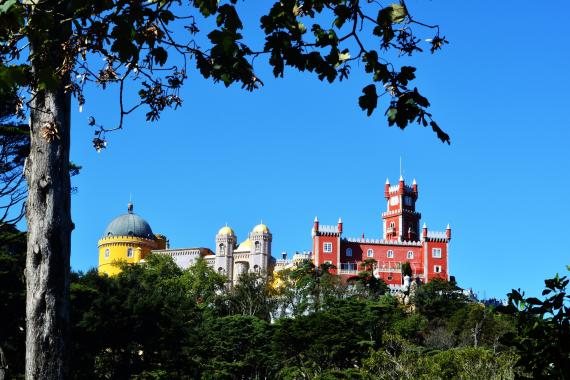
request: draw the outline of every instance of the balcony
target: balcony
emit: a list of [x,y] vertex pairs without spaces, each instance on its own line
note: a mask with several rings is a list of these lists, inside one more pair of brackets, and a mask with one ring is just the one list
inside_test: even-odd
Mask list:
[[357,265],[356,263],[341,263],[340,266],[339,274],[349,274],[353,275],[358,274],[358,270]]

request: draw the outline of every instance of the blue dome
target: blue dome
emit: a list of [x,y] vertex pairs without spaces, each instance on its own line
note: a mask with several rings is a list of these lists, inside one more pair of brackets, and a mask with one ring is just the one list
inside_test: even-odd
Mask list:
[[115,236],[130,236],[156,240],[156,239],[150,226],[143,218],[137,215],[132,212],[132,205],[129,205],[129,213],[127,214],[121,215],[114,219],[107,227],[103,235],[103,238]]

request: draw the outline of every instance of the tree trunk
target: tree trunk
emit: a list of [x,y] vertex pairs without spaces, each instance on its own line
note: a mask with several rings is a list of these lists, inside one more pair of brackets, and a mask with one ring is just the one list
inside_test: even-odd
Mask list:
[[25,169],[28,186],[28,197],[26,214],[28,230],[27,239],[26,286],[26,379],[63,379],[67,377],[67,342],[69,315],[70,247],[72,225],[70,210],[70,186],[69,163],[70,135],[70,95],[65,93],[61,84],[57,90],[40,90],[33,94],[30,114],[31,148]]
[[28,198],[26,206],[27,235],[26,283],[26,380],[39,379],[45,380],[66,379],[68,375],[69,298],[71,232],[73,228],[70,209],[71,190],[69,168],[71,94],[64,89],[69,82],[69,72],[65,65],[69,47],[65,47],[71,35],[71,23],[62,21],[66,18],[68,2],[45,1],[32,4],[29,20],[30,61],[33,75],[36,81],[32,86],[32,94],[30,102],[30,153],[26,161],[25,172],[28,188]]
[[3,350],[1,346],[0,347],[0,380],[5,380],[6,372],[8,367],[6,362]]

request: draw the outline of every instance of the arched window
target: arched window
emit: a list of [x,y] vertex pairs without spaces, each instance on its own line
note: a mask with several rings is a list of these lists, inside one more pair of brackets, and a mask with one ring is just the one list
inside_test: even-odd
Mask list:
[[390,228],[395,228],[395,223],[393,220],[390,224]]
[[223,274],[224,270],[222,267],[219,267],[218,269],[218,273],[221,274]]
[[253,269],[255,270],[253,271],[257,273],[261,270],[260,269],[258,265],[255,265]]
[[387,253],[387,258],[393,258],[394,256],[394,252],[392,250],[388,250]]
[[110,256],[110,249],[106,248],[108,249],[105,249],[104,257],[107,258],[111,257]]
[[133,258],[134,256],[133,252],[133,248],[129,247],[127,250],[127,257],[129,258]]
[[414,252],[412,251],[408,251],[407,254],[407,259],[413,259],[414,257]]
[[367,252],[367,257],[372,257],[374,256],[374,252],[373,249],[368,249]]
[[346,251],[346,256],[348,257],[352,257],[352,250],[351,248],[347,248]]
[[259,253],[261,249],[261,245],[259,241],[256,241],[255,244],[255,252],[258,253]]
[[219,245],[219,250],[220,254],[224,254],[225,252],[225,246],[223,243]]

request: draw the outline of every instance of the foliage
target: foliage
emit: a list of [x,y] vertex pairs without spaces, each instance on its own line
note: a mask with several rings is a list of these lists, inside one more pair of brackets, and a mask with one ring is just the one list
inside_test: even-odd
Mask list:
[[376,264],[376,260],[372,259],[367,259],[360,264],[361,270],[357,276],[349,277],[348,283],[355,286],[355,293],[363,297],[371,299],[375,299],[389,291],[387,284],[381,279],[374,276],[373,269]]
[[25,279],[24,275],[26,243],[25,235],[17,230],[13,225],[1,224],[0,229],[0,375],[4,374],[6,378],[15,378],[23,372],[23,362],[25,351],[24,347],[25,305]]
[[515,346],[520,354],[519,365],[526,369],[528,374],[534,378],[555,378],[566,379],[570,378],[570,296],[567,292],[567,286],[570,280],[565,276],[561,277],[557,274],[554,278],[545,280],[545,288],[541,295],[547,296],[543,301],[533,297],[525,298],[524,293],[519,290],[512,290],[509,294],[509,306],[506,310],[515,317],[516,333],[512,333],[505,337],[504,342]]
[[465,305],[468,300],[461,290],[455,283],[446,281],[441,279],[433,279],[427,284],[418,288],[413,300],[414,304],[419,312],[430,319],[443,318],[449,317],[456,311]]
[[[568,361],[568,310],[567,279],[562,277],[546,280],[545,299],[527,298],[519,291],[512,291],[509,307],[489,307],[457,297],[457,285],[436,282],[420,286],[417,291],[424,289],[415,312],[389,293],[368,299],[347,290],[330,292],[317,310],[309,297],[322,295],[314,286],[328,286],[333,275],[327,267],[318,272],[307,263],[301,265],[294,278],[306,293],[309,305],[302,314],[275,313],[283,293],[271,291],[272,281],[258,274],[246,274],[232,289],[220,285],[225,280],[200,261],[196,267],[183,271],[168,256],[150,255],[141,265],[123,265],[123,273],[113,277],[101,276],[94,270],[72,276],[72,378],[107,379],[237,379],[244,378],[301,379],[469,379],[566,378]],[[9,378],[20,378],[23,374],[24,346],[24,287],[22,271],[24,264],[24,235],[10,226],[3,226],[0,235],[0,299],[1,305],[0,346],[5,354]],[[290,271],[286,284],[295,286]]]
[[[416,76],[414,67],[404,66],[398,68],[387,60],[392,50],[400,56],[410,56],[427,48],[433,53],[448,43],[438,26],[417,22],[404,1],[384,6],[352,0],[282,1],[274,3],[259,20],[265,43],[256,49],[242,37],[244,26],[234,0],[224,1],[194,0],[183,3],[173,0],[143,2],[131,0],[122,2],[101,0],[75,1],[65,5],[9,0],[0,7],[0,36],[5,43],[0,51],[0,88],[52,89],[62,86],[76,97],[81,108],[87,100],[84,95],[86,86],[92,84],[105,88],[112,86],[118,87],[120,110],[116,126],[109,128],[99,126],[93,117],[89,124],[95,128],[93,143],[96,150],[106,147],[106,132],[123,127],[124,117],[141,107],[147,107],[146,119],[155,122],[165,108],[178,108],[183,103],[178,92],[193,69],[204,77],[228,86],[236,83],[251,91],[263,85],[254,67],[257,57],[266,57],[275,77],[283,77],[287,67],[312,73],[319,79],[330,82],[347,80],[354,68],[361,68],[370,78],[357,102],[369,117],[378,106],[379,97],[387,97],[385,114],[389,124],[404,128],[413,121],[425,127],[429,125],[441,140],[449,143],[449,136],[441,130],[428,111],[430,104],[411,83]],[[124,92],[138,82],[138,100],[129,105]],[[45,31],[57,26],[63,33],[56,38]],[[27,41],[32,41],[34,49],[20,48]],[[427,31],[431,40],[419,35],[417,29]],[[47,59],[53,51],[61,52],[55,60]],[[331,28],[321,26],[325,20],[333,20]]]

